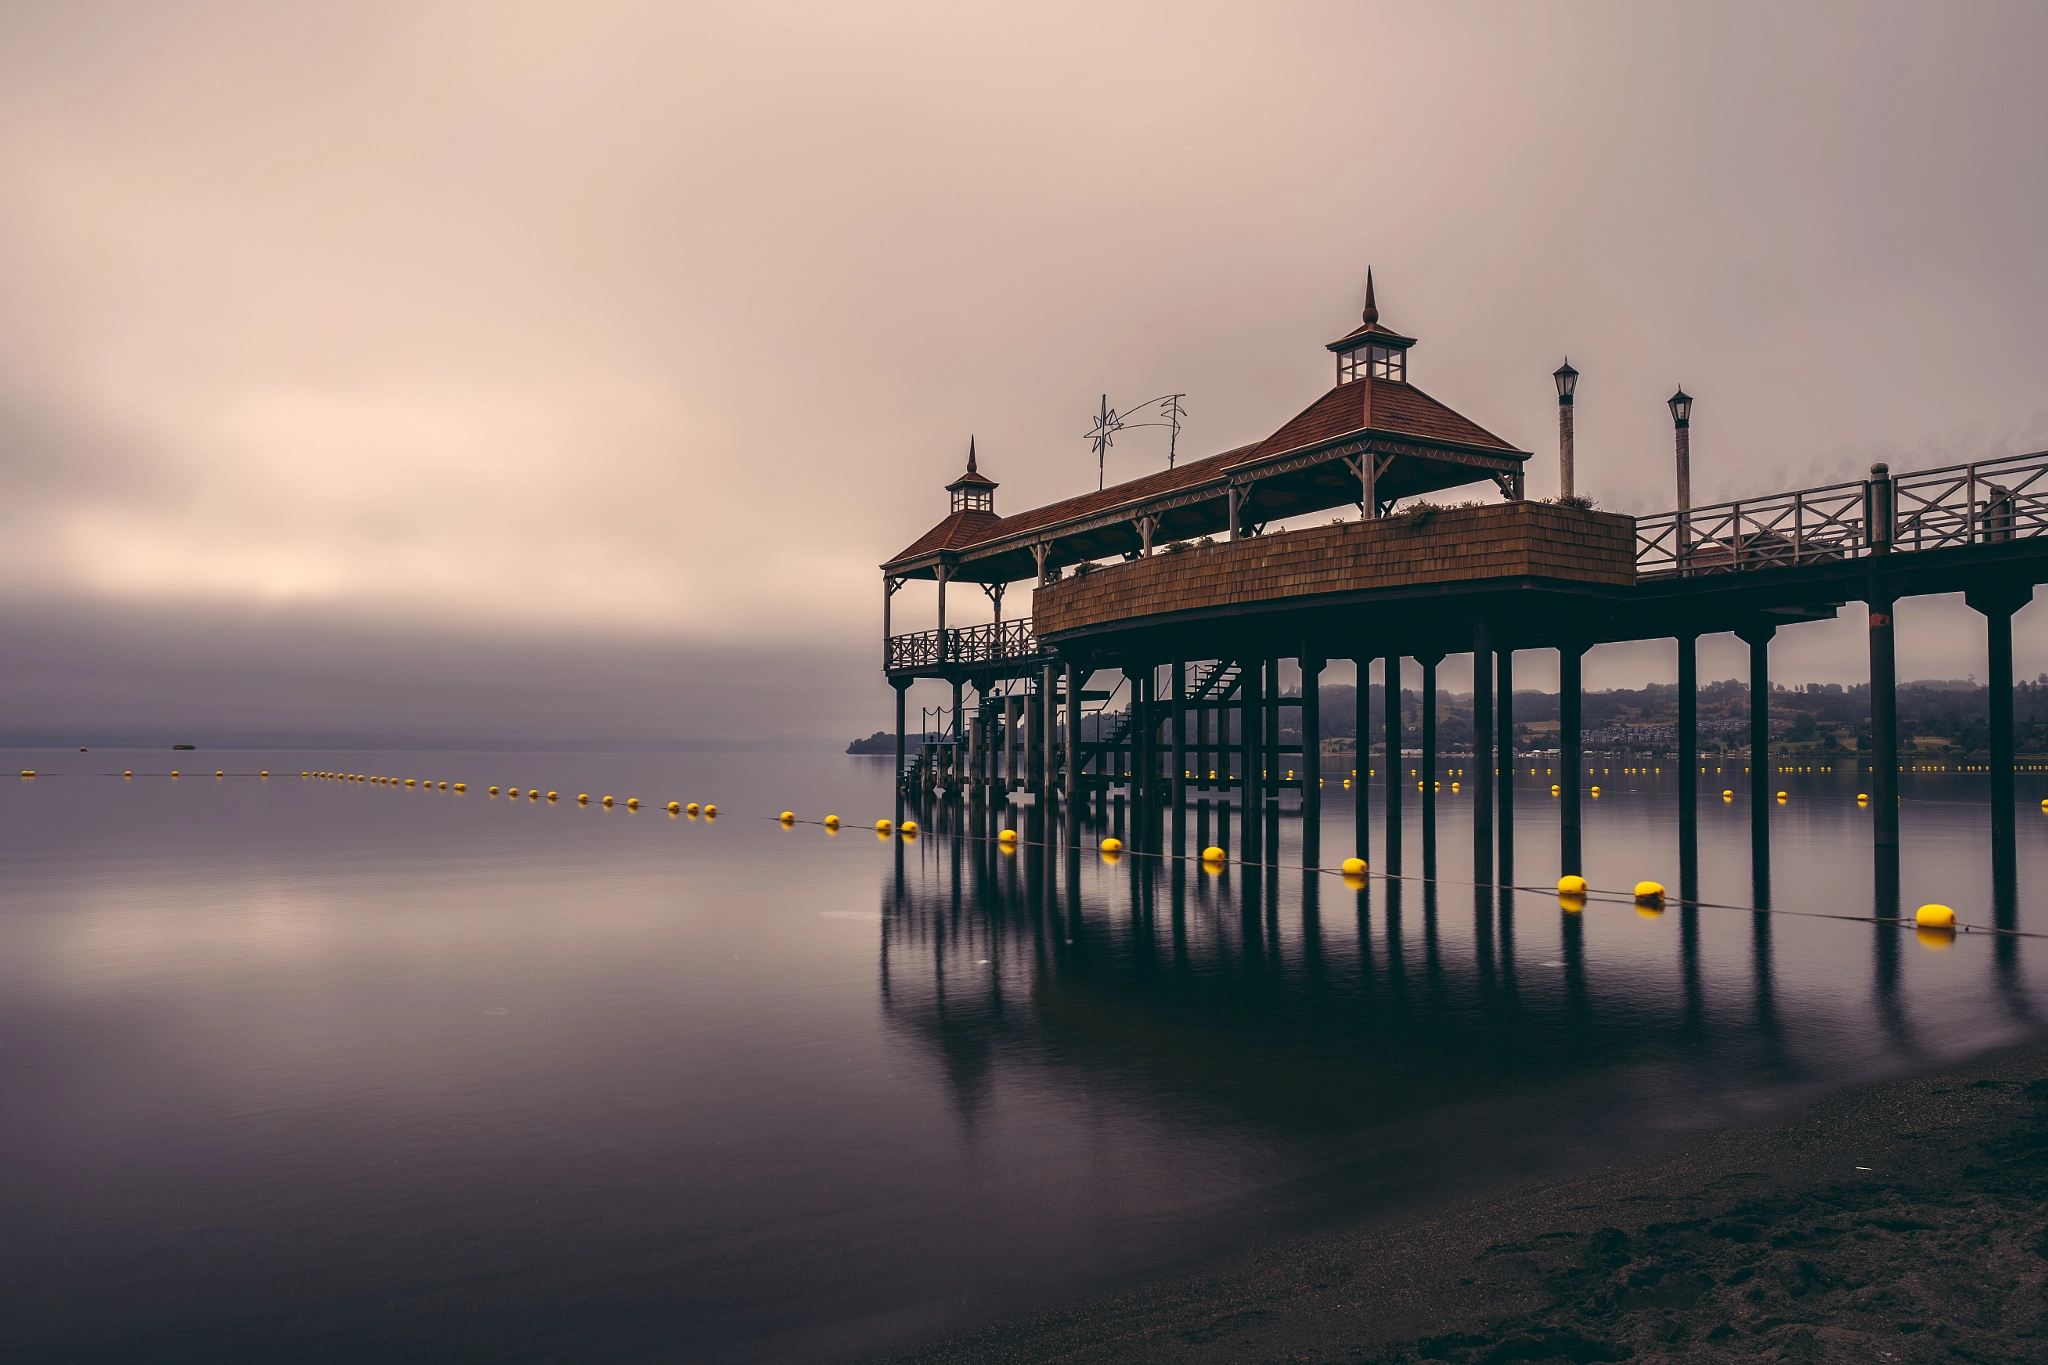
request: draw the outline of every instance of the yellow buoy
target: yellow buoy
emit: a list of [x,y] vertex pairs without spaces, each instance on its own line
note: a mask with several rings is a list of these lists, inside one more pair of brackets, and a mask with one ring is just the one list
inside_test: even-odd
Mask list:
[[1662,905],[1665,897],[1665,889],[1660,883],[1645,880],[1637,883],[1634,888],[1634,898],[1638,904]]
[[1595,785],[1590,788],[1590,794],[1597,798],[1601,793],[1601,786]]
[[[1452,789],[1454,792],[1460,790],[1460,784],[1455,781],[1452,784]],[[1596,794],[1598,789],[1595,788]]]
[[[681,803],[673,800],[668,802],[666,808],[670,814],[675,814],[680,813],[682,809]],[[587,796],[580,796],[578,801],[587,801]]]
[[[892,829],[892,822],[887,818],[876,820],[875,829],[881,833],[886,833]],[[693,812],[696,808],[694,803],[689,807]]]
[[170,775],[174,778],[178,778],[181,773],[177,770],[172,770]]
[[529,799],[539,799],[541,793],[536,789],[529,789],[528,793]]
[[1220,863],[1227,860],[1227,855],[1224,849],[1218,846],[1209,846],[1203,850],[1202,858],[1204,862],[1215,863]]
[[1587,881],[1581,876],[1568,874],[1560,878],[1557,888],[1559,895],[1584,896],[1589,889]]
[[614,799],[611,795],[606,795],[601,798],[601,804],[608,806],[614,805]]
[[640,802],[638,798],[628,798],[625,804],[628,809],[638,809]]
[[[447,790],[449,786],[448,782],[443,781],[438,784],[439,790]],[[550,792],[550,799],[554,799],[554,794]]]
[[1368,863],[1363,859],[1356,857],[1352,857],[1342,860],[1341,869],[1343,874],[1351,876],[1359,876],[1365,874],[1368,870]]
[[1019,840],[1019,832],[1012,828],[1006,828],[998,833],[998,843],[1013,844]]
[[792,811],[786,810],[780,813],[779,818],[780,822],[786,825],[793,824],[796,818]]
[[1561,794],[1561,787],[1554,783],[1551,787],[1551,794],[1556,795]]
[[[707,803],[703,809],[704,816],[715,818],[718,813],[718,809],[715,804]],[[911,822],[906,822],[906,828],[910,828],[914,830],[914,824]]]
[[414,787],[417,782],[413,779],[405,779],[404,785],[409,788]]
[[836,830],[840,827],[841,823],[840,817],[835,814],[828,814],[823,821],[824,826],[831,830]]
[[500,792],[500,787],[493,785],[488,788],[488,793],[494,796],[498,795]]
[[270,774],[267,770],[262,770],[259,775],[263,778],[267,778]]
[[[694,815],[700,812],[700,807],[698,803],[690,802],[686,807],[687,813]],[[881,823],[885,826],[888,822],[885,821]]]
[[35,770],[31,769],[25,769],[21,771],[22,778],[34,778],[36,774]]
[[1781,802],[1787,800],[1787,793],[1784,791],[1780,791],[1776,793],[1776,798]]
[[[123,774],[124,778],[132,778],[132,770],[124,770]],[[306,776],[303,772],[301,776]]]
[[1724,789],[1721,797],[1726,801],[1732,801],[1733,795],[1732,790]]
[[1859,792],[1856,797],[1858,804],[1867,804],[1869,798],[1867,794]]
[[552,802],[558,800],[558,793],[554,791],[549,791],[546,795],[546,799]]
[[1919,907],[1915,915],[1915,921],[1918,926],[1926,928],[1953,929],[1957,921],[1956,912],[1950,907],[1938,904],[1927,904]]
[[1102,852],[1111,854],[1120,853],[1123,849],[1123,844],[1121,840],[1113,836],[1101,840],[1100,847]]
[[224,777],[224,770],[216,770],[216,777],[220,778]]
[[918,824],[913,820],[905,820],[901,826],[901,832],[907,835],[915,836],[918,832]]

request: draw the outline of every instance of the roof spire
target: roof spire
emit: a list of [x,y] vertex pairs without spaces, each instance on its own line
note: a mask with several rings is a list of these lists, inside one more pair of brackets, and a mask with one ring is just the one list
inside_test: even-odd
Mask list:
[[970,447],[967,465],[968,472],[977,472],[976,454],[974,437],[970,435]]
[[1369,265],[1363,314],[1363,322],[1367,327],[1378,323],[1379,315],[1375,300],[1373,274]]

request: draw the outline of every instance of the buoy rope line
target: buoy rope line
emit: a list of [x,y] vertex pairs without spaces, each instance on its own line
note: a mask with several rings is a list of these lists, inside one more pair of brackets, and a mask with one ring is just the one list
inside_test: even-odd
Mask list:
[[[1509,883],[1468,881],[1441,877],[1433,878],[1371,871],[1349,872],[1340,867],[1304,866],[1301,871],[1343,877],[1469,889],[1483,889],[1537,896],[1562,894],[1556,888]],[[1833,912],[1792,910],[1673,898],[1671,903],[1686,907],[1878,925],[1915,926],[1915,918],[1853,915]],[[1211,869],[1230,866],[1278,869],[1278,864],[1228,857],[1212,858],[1207,855],[1132,849],[1112,837],[1115,847],[1101,847],[1102,854],[1118,858],[1127,853],[1136,858],[1147,857],[1194,864]],[[1025,839],[1013,829],[1005,830],[1012,838],[955,832],[950,837],[1011,848],[1059,849],[1064,845]],[[433,780],[374,777],[335,776],[335,780],[362,780],[372,784],[411,787],[416,781],[422,791],[448,790],[466,795],[468,783],[437,783]],[[1957,921],[1953,926],[1955,932],[2034,939],[2048,938],[2048,932],[2013,929]],[[1569,893],[1581,902],[1633,906],[1644,903],[1637,895],[1589,887],[1583,892]],[[799,819],[788,811],[777,815],[756,817],[788,827],[801,824],[838,832],[844,823],[834,815],[822,820]],[[672,801],[655,807],[673,816],[685,813],[716,819],[716,806]],[[911,821],[900,827],[887,820],[878,820],[873,828],[884,837],[898,832],[914,838],[924,832]],[[181,769],[167,772],[137,774],[127,770],[118,775],[125,779],[137,776],[183,778]],[[270,777],[269,771],[230,774],[216,769],[215,777]],[[24,770],[23,777],[65,776],[70,774]],[[571,803],[580,806],[592,803],[588,794],[579,794]],[[638,812],[640,801],[630,797],[625,804],[629,811]],[[561,800],[558,793],[550,790],[544,799],[552,804]],[[601,807],[610,808],[615,800],[608,796],[599,799]],[[323,774],[305,772],[303,778],[327,777]],[[507,790],[510,797],[519,795],[517,788]],[[117,775],[108,772],[89,775],[112,777]],[[530,803],[538,798],[537,788],[529,798]],[[1660,906],[1666,903],[1661,894],[1656,903]],[[489,794],[498,795],[495,786]]]
[[[1437,878],[1379,872],[1347,873],[1341,868],[1306,866],[1299,870],[1320,874],[1465,889],[1487,889],[1536,896],[1561,896],[1555,887]],[[1916,927],[1913,916],[1885,917],[1738,905],[1672,897],[1657,904],[1664,905],[1878,925]],[[1194,854],[1134,850],[1125,845],[1109,853],[1192,863],[1211,869],[1233,866],[1261,869],[1280,865],[1228,857],[1213,860]],[[1954,932],[2048,940],[2048,932],[2001,928],[1993,925],[1976,925],[1957,920]],[[1590,888],[1584,893],[1573,893],[1573,899],[1610,905],[1640,906],[1642,902],[1633,893]],[[1010,842],[977,834],[954,832],[951,837],[972,842],[1004,845],[1011,848],[1062,849],[1062,844],[1018,838]],[[815,821],[780,821],[786,825],[794,823],[821,824]],[[910,833],[937,833],[926,828]]]

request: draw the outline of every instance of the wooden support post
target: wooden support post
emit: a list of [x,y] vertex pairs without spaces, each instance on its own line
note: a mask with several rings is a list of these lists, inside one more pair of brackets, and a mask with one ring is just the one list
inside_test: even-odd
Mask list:
[[1004,698],[1004,782],[1006,792],[1015,790],[1018,784],[1018,727],[1021,720],[1021,706],[1019,700],[1013,693]]
[[1171,664],[1170,687],[1170,721],[1172,728],[1170,761],[1172,765],[1171,798],[1177,811],[1185,801],[1188,769],[1186,737],[1186,661],[1176,660]]
[[895,786],[898,796],[898,819],[901,813],[901,796],[904,784],[904,771],[906,764],[906,697],[910,680],[892,680],[895,693]]
[[965,765],[963,775],[963,784],[969,792],[978,791],[982,784],[983,776],[981,769],[982,749],[980,738],[982,707],[982,698],[977,694],[976,704],[972,710],[966,713],[964,720]]
[[1353,776],[1354,856],[1370,862],[1370,813],[1369,782],[1371,763],[1370,656],[1360,655],[1353,659],[1357,670],[1355,706],[1355,772]]
[[[1401,700],[1402,656],[1395,655],[1386,657],[1383,666],[1383,737],[1384,755],[1382,765],[1388,768],[1384,789],[1386,831],[1384,860],[1386,871],[1398,875],[1402,869],[1402,815],[1406,770],[1403,755]],[[1361,780],[1370,775],[1369,765],[1361,774]]]
[[1773,790],[1769,737],[1769,704],[1770,698],[1769,643],[1775,633],[1775,624],[1755,624],[1737,633],[1750,646],[1750,697],[1751,715],[1750,738],[1750,794],[1752,806],[1752,834],[1759,840],[1767,836],[1770,799]]
[[1302,697],[1300,728],[1302,739],[1302,816],[1306,830],[1319,830],[1321,817],[1320,718],[1320,674],[1326,662],[1320,658],[1305,654],[1300,659]]
[[1698,706],[1697,636],[1688,633],[1678,636],[1677,686],[1678,806],[1682,832],[1696,829],[1699,767],[1697,710]]
[[1497,799],[1501,837],[1504,851],[1511,840],[1511,825],[1513,814],[1513,780],[1515,766],[1513,692],[1513,648],[1504,644],[1496,653],[1498,684],[1496,706],[1498,740],[1497,749]]
[[1988,721],[1991,777],[1992,829],[1995,849],[2011,846],[2016,834],[2014,774],[2014,749],[2012,615],[2032,600],[2033,584],[2000,584],[1971,589],[1965,594],[1968,605],[1986,617],[1989,672]]
[[1263,759],[1261,791],[1263,802],[1277,807],[1284,778],[1284,765],[1281,750],[1281,659],[1275,657],[1265,661],[1265,674],[1261,712],[1263,729],[1262,742]]
[[[1416,656],[1422,669],[1422,688],[1420,730],[1421,751],[1419,765],[1421,782],[1423,830],[1426,839],[1433,840],[1437,786],[1437,667],[1444,655],[1438,653]],[[1433,875],[1426,857],[1424,875]]]
[[1484,836],[1491,843],[1494,765],[1493,744],[1493,665],[1491,635],[1486,621],[1474,622],[1472,675],[1473,689],[1473,741],[1472,766],[1475,839]]
[[1560,696],[1560,875],[1582,875],[1581,800],[1585,780],[1582,742],[1583,656],[1586,646],[1575,641],[1559,646]]
[[1263,729],[1260,720],[1262,709],[1260,697],[1264,671],[1262,660],[1247,657],[1240,662],[1239,749],[1239,785],[1243,855],[1246,859],[1258,861],[1259,829],[1262,818],[1259,775],[1263,769],[1259,743]]
[[1082,672],[1070,660],[1065,667],[1067,721],[1066,732],[1066,766],[1065,791],[1069,802],[1077,802],[1081,789],[1081,767],[1080,754],[1082,709],[1080,703],[1080,694],[1085,682]]
[[1873,810],[1873,841],[1879,849],[1898,846],[1898,754],[1896,707],[1896,671],[1894,647],[1893,602],[1889,597],[1873,596],[1868,603],[1868,621],[1872,730],[1870,794]]
[[1059,765],[1057,756],[1059,747],[1057,699],[1059,672],[1054,666],[1043,667],[1035,718],[1037,723],[1035,753],[1037,768],[1036,790],[1041,800],[1049,802],[1055,793]]
[[1156,754],[1157,710],[1154,697],[1157,673],[1156,666],[1148,663],[1141,676],[1139,694],[1139,721],[1141,726],[1137,738],[1133,780],[1136,813],[1148,809],[1155,795],[1157,769]]
[[952,733],[953,743],[950,749],[950,781],[946,784],[952,791],[959,792],[965,786],[965,751],[966,733],[962,701],[963,697],[963,684],[955,680],[952,684]]

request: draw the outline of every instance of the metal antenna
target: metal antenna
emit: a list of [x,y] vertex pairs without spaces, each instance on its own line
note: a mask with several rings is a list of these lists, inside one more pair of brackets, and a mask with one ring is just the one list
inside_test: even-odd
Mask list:
[[1098,457],[1098,492],[1106,486],[1106,452],[1114,443],[1114,434],[1129,429],[1147,427],[1165,427],[1170,429],[1169,454],[1169,469],[1174,467],[1177,456],[1177,440],[1186,412],[1180,401],[1185,393],[1175,393],[1147,400],[1136,406],[1141,410],[1155,408],[1160,421],[1130,422],[1115,410],[1108,408],[1105,393],[1102,397],[1098,416],[1092,429],[1087,435]]

